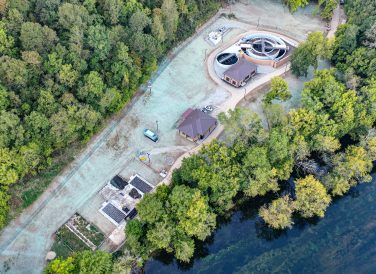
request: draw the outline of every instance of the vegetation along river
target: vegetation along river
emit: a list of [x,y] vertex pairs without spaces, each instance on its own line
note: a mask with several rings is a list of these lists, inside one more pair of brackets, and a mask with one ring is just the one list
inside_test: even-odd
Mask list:
[[376,273],[376,175],[374,172],[372,183],[359,185],[351,190],[347,196],[334,200],[327,210],[325,218],[319,220],[303,221],[296,220],[293,229],[277,233],[266,229],[258,217],[257,210],[252,201],[244,205],[232,215],[230,219],[219,227],[213,237],[198,249],[194,260],[190,265],[179,265],[174,258],[162,253],[156,258],[148,262],[145,267],[145,273],[265,273]]

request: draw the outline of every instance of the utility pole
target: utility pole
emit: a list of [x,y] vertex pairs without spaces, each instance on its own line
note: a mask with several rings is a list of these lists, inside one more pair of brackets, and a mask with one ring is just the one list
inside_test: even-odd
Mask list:
[[146,152],[148,153],[146,153],[148,157],[148,162],[150,166],[151,159],[150,161],[150,153]]
[[244,87],[244,101],[246,98],[246,87]]
[[156,120],[156,131],[158,134],[158,120]]

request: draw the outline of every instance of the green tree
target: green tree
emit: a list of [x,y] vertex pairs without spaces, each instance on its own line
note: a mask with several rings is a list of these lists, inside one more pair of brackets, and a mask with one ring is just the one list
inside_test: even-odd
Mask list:
[[125,229],[126,237],[127,240],[126,243],[127,248],[133,255],[138,256],[145,260],[149,257],[149,245],[144,241],[146,237],[145,236],[146,231],[144,226],[141,222],[141,221],[137,219],[133,219],[133,220],[128,221]]
[[99,61],[103,61],[107,58],[109,53],[111,49],[111,45],[109,37],[109,33],[106,27],[102,25],[93,25],[95,26],[90,26],[88,30],[87,42],[93,53],[94,54],[91,60],[92,60],[92,64],[95,68],[97,60]]
[[323,136],[319,134],[314,136],[314,142],[313,149],[320,152],[328,152],[332,153],[339,149],[340,149],[341,146],[339,140],[334,137],[330,136]]
[[[10,197],[4,189],[0,188],[0,229],[1,229],[6,225],[7,221],[7,216],[9,209],[9,204],[8,204]],[[2,168],[0,164],[0,175],[2,175]],[[1,155],[1,148],[0,150],[0,157]]]
[[99,124],[101,119],[101,114],[98,112],[94,110],[89,106],[82,106],[84,107],[79,107],[77,111],[74,113],[74,117],[76,126],[75,132],[76,130],[81,136],[84,140],[86,140],[92,135],[96,128]]
[[7,109],[10,104],[8,93],[4,87],[0,85],[0,112]]
[[63,61],[58,55],[56,52],[52,52],[54,53],[49,54],[47,59],[44,60],[44,68],[47,73],[52,74],[58,73],[61,70]]
[[34,51],[22,51],[21,55],[23,60],[28,64],[37,66],[42,63],[42,58],[39,54],[38,52]]
[[216,223],[216,215],[210,212],[210,209],[206,200],[201,194],[199,190],[194,190],[186,186],[176,186],[172,191],[170,199],[172,209],[171,209],[174,214],[179,221],[178,226],[183,231],[190,236],[194,236],[201,240],[206,239],[211,233],[215,227]]
[[152,25],[151,27],[153,36],[159,41],[162,42],[164,42],[166,38],[166,33],[164,29],[162,15],[162,11],[158,8],[157,8],[153,10],[153,20]]
[[334,10],[337,6],[338,5],[338,1],[336,0],[319,0],[318,4],[318,8],[322,10],[321,11],[320,14],[323,19],[331,19]]
[[165,222],[166,221],[156,222],[152,229],[150,229],[147,233],[147,238],[151,243],[154,246],[158,249],[165,249],[169,251],[171,251],[171,249],[170,245],[175,232],[174,224]]
[[296,201],[294,202],[294,206],[301,215],[306,218],[310,218],[316,216],[320,217],[324,217],[325,212],[327,208],[331,201],[330,197],[327,193],[325,187],[316,179],[311,175],[310,175],[302,179],[297,180],[295,184],[296,186]]
[[46,274],[73,274],[76,269],[75,263],[75,258],[73,257],[69,257],[65,259],[58,258],[49,263],[45,271]]
[[272,191],[274,192],[280,189],[277,180],[277,170],[273,168],[269,160],[268,155],[268,149],[265,147],[261,147],[253,146],[248,149],[246,156],[243,160],[242,170],[248,178],[248,183],[245,185],[244,190],[247,195],[251,197],[260,196],[264,196],[267,192]]
[[16,114],[10,112],[2,111],[0,114],[0,148],[4,148],[17,147],[23,143],[24,139],[24,129],[19,118]]
[[6,56],[0,56],[0,79],[4,85],[10,88],[19,88],[26,87],[29,79],[29,72],[27,68],[27,64],[23,61]]
[[179,14],[177,8],[177,6],[175,0],[163,0],[162,7],[161,5],[161,10],[163,22],[164,29],[166,34],[166,39],[169,41],[173,41],[177,30],[178,24]]
[[6,55],[6,54],[10,55],[12,54],[12,50],[14,45],[14,41],[13,37],[7,34],[7,28],[4,22],[0,21],[0,55]]
[[43,162],[43,157],[42,153],[41,148],[37,143],[32,142],[20,147],[19,152],[19,154],[21,158],[20,160],[21,164],[20,163],[21,169],[23,174],[27,174],[29,173],[33,175],[36,175],[40,168]]
[[78,254],[77,257],[79,269],[79,273],[86,274],[110,274],[112,270],[112,258],[110,253],[99,251],[91,252],[93,251],[82,251],[84,252]]
[[105,92],[102,97],[99,104],[101,112],[104,113],[112,113],[118,111],[122,106],[122,96],[119,90],[115,88],[110,88],[105,91]]
[[103,96],[105,85],[103,81],[98,72],[92,70],[89,74],[84,77],[84,81],[83,86],[79,89],[77,94],[78,98],[87,103],[93,106],[97,105],[100,101]]
[[346,61],[347,56],[351,54],[356,49],[357,45],[357,39],[359,31],[359,27],[355,25],[347,24],[339,25],[335,35],[335,40],[332,46],[332,55],[331,60],[337,64],[336,68],[343,72],[348,68],[341,63],[347,62]]
[[267,120],[268,128],[269,130],[275,127],[282,127],[287,125],[288,123],[288,118],[286,114],[283,106],[279,104],[273,104],[267,105],[263,104],[263,110]]
[[21,30],[20,39],[22,46],[24,50],[32,51],[36,51],[41,54],[49,52],[51,48],[55,45],[55,43],[58,39],[55,31],[46,26],[42,26],[38,23],[28,22],[22,23]]
[[2,20],[6,23],[6,27],[9,34],[13,35],[13,37],[17,37],[18,36],[23,22],[24,22],[24,18],[20,11],[17,9],[13,9],[8,9],[6,18],[5,18]]
[[267,144],[268,150],[268,158],[271,164],[276,170],[276,174],[279,179],[287,180],[289,178],[293,168],[293,154],[292,147],[293,149],[292,143],[290,138],[290,134],[287,127],[282,127],[278,128],[273,128],[270,132]]
[[349,67],[353,68],[356,73],[356,75],[360,76],[362,78],[369,78],[369,79],[375,76],[376,74],[376,51],[375,49],[371,50],[367,48],[363,47],[360,47],[355,50],[352,54],[347,56],[346,59],[346,68]]
[[151,19],[142,11],[136,11],[136,12],[132,14],[129,20],[130,31],[133,33],[142,33],[146,27],[149,27],[151,23]]
[[130,1],[126,1],[126,2],[122,9],[121,13],[123,18],[122,17],[122,22],[125,23],[127,23],[127,21],[130,17],[133,14],[137,11],[143,11],[147,13],[147,9],[144,9],[142,3],[136,0],[128,0]]
[[110,24],[114,25],[118,23],[121,12],[122,9],[124,5],[124,1],[122,0],[104,0],[102,5],[103,5],[104,16],[107,22]]
[[37,110],[42,113],[46,115],[46,116],[50,116],[57,111],[58,106],[54,97],[51,91],[47,90],[41,90],[37,102]]
[[330,48],[328,40],[324,37],[322,32],[313,32],[308,35],[307,40],[299,45],[295,50],[292,55],[291,66],[292,72],[298,76],[307,76],[309,67],[312,66],[317,70],[318,64],[318,60],[321,58],[330,58]]
[[257,114],[253,112],[250,109],[237,107],[233,110],[229,110],[228,113],[220,113],[218,117],[219,121],[224,125],[225,131],[226,140],[233,144],[237,139],[247,142],[248,140],[255,141],[259,139],[262,131],[262,126],[261,121]]
[[113,267],[112,274],[131,274],[132,272],[133,266],[135,265],[136,261],[136,259],[127,252],[125,252],[125,254],[117,258],[114,262]]
[[365,33],[366,38],[364,42],[362,43],[365,45],[369,48],[372,49],[376,49],[376,22],[373,23],[373,24]]
[[275,229],[280,229],[291,228],[293,224],[292,215],[294,210],[292,200],[287,196],[283,196],[283,197],[273,200],[270,205],[261,207],[259,211],[259,214],[269,226]]
[[13,151],[12,151],[7,148],[0,148],[0,187],[3,186],[7,186],[12,184],[16,182],[19,178],[19,160],[17,154]]
[[38,11],[38,17],[39,19],[43,24],[52,26],[55,25],[58,19],[58,16],[57,12],[60,4],[61,4],[61,0],[36,0],[35,6],[35,10]]
[[49,132],[50,126],[49,121],[46,115],[40,112],[36,111],[32,111],[29,115],[25,117],[24,126],[25,124],[25,131],[26,137],[30,140],[39,140],[46,144],[48,143],[49,137]]
[[285,3],[289,8],[291,12],[295,12],[299,7],[303,7],[307,5],[309,2],[309,0],[284,0]]
[[175,251],[175,255],[177,259],[183,262],[189,262],[193,256],[194,252],[195,246],[193,239],[187,236],[182,233],[178,233],[174,240],[173,245]]
[[323,133],[325,127],[321,127],[320,132],[321,130],[322,135],[342,137],[353,129],[358,127],[358,123],[362,122],[362,120],[358,121],[356,120],[357,112],[356,106],[359,99],[355,91],[347,91],[345,86],[334,78],[334,70],[323,70],[315,72],[315,78],[306,83],[302,93],[302,102],[303,106],[318,114],[316,117],[329,117],[336,126],[330,126],[330,128],[335,129],[335,131]]
[[291,98],[291,94],[289,90],[287,82],[281,77],[277,76],[271,79],[271,87],[269,91],[265,96],[263,100],[264,104],[271,104],[273,100],[287,101],[287,100]]
[[58,21],[59,23],[62,27],[63,28],[67,30],[71,30],[73,27],[77,27],[81,29],[86,27],[87,23],[89,19],[89,14],[85,7],[81,5],[74,4],[68,3],[63,3],[60,7],[59,5],[58,14],[59,19]]
[[372,178],[369,173],[372,169],[373,165],[373,159],[367,154],[366,150],[362,147],[350,146],[346,149],[345,153],[341,153],[334,156],[333,161],[333,169],[324,179],[325,185],[330,192],[331,190],[332,196],[337,195],[341,196],[347,192],[350,188],[358,183],[365,182],[370,182]]
[[224,212],[233,206],[233,198],[237,193],[240,187],[240,180],[239,176],[240,172],[240,168],[238,164],[235,160],[236,155],[234,151],[217,141],[215,141],[204,147],[201,151],[204,160],[199,168],[193,172],[193,177],[198,183],[198,187],[205,195],[210,193],[209,198],[210,203],[215,207],[216,212]]
[[50,132],[55,148],[60,148],[64,147],[72,142],[77,139],[76,125],[73,121],[73,118],[67,110],[62,109],[55,113],[51,116],[49,120],[51,125],[51,130]]
[[152,193],[153,194],[145,194],[141,202],[137,204],[137,208],[140,219],[144,222],[148,223],[153,224],[163,219],[164,215],[166,214],[165,209],[164,203],[161,200],[156,194]]
[[74,86],[78,80],[79,74],[76,70],[74,70],[71,64],[65,64],[61,66],[58,77],[61,84],[65,85],[70,88]]

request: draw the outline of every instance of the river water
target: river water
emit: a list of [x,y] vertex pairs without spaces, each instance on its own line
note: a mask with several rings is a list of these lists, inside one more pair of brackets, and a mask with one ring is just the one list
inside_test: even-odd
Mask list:
[[293,228],[289,230],[277,233],[266,228],[260,221],[257,212],[258,205],[251,201],[245,204],[231,216],[227,223],[223,223],[211,238],[196,250],[196,257],[190,265],[180,265],[170,256],[163,254],[147,263],[145,267],[146,274],[155,273],[266,273],[376,273],[376,174],[373,174],[373,182],[369,184],[362,184],[351,190],[347,196],[335,200],[327,210],[325,218],[308,222],[304,220],[297,220]]

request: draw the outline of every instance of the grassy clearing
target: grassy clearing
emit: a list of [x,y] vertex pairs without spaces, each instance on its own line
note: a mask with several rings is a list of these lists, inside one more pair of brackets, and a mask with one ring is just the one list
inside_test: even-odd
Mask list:
[[81,216],[80,215],[76,214],[76,218],[74,222],[75,227],[88,239],[95,245],[98,247],[103,241],[105,237],[103,233],[99,231],[99,229],[92,224],[90,223]]
[[11,199],[10,204],[11,208],[8,217],[8,221],[12,220],[21,213],[23,209],[27,208],[29,206],[40,197],[40,196],[47,188],[53,180],[64,168],[68,164],[74,159],[83,146],[83,144],[75,144],[66,149],[65,151],[55,157],[54,158],[52,163],[46,170],[42,171],[39,175],[32,177],[26,177],[17,183],[10,187]]
[[[62,225],[55,234],[56,236],[53,246],[51,248],[52,251],[56,252],[57,256],[65,258],[72,255],[73,253],[85,250],[90,250],[90,248],[73,232],[65,225]],[[98,247],[104,240],[105,238],[104,234],[96,227],[89,222],[77,213],[71,217],[71,218],[67,223],[72,226],[79,231],[80,237],[85,237],[95,245]]]
[[57,231],[56,236],[56,240],[51,250],[55,251],[58,257],[59,256],[68,256],[76,252],[87,250],[91,249],[80,239],[64,225]]
[[56,238],[56,240],[52,246],[51,249],[53,251],[57,254],[57,257],[61,257],[66,258],[72,255],[73,255],[74,251],[73,251],[66,245],[65,245],[64,241],[60,240],[61,239]]

